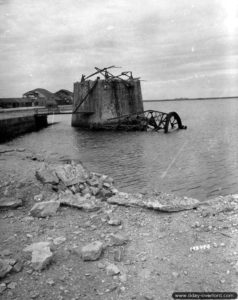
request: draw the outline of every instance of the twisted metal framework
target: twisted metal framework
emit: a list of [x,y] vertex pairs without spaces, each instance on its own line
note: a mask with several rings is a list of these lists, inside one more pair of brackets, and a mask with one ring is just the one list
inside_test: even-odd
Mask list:
[[116,125],[117,129],[128,130],[147,130],[151,129],[157,131],[163,129],[165,133],[176,130],[181,129],[187,129],[187,127],[183,125],[179,115],[175,112],[166,113],[158,111],[152,110],[147,110],[140,113],[136,113],[130,114],[108,119],[104,127],[109,129],[111,127]]

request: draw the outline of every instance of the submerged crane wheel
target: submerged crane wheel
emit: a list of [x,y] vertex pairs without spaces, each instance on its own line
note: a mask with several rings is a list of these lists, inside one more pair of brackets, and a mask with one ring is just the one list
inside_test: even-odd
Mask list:
[[176,112],[169,112],[171,113],[167,114],[166,121],[164,129],[164,132],[167,133],[170,131],[173,131],[179,129],[185,129],[179,116]]

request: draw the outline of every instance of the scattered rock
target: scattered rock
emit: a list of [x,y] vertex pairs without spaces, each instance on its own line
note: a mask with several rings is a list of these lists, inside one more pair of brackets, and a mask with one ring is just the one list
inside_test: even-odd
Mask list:
[[34,196],[34,200],[35,202],[39,202],[43,200],[44,197],[43,194],[39,194]]
[[3,198],[1,198],[0,203],[0,209],[6,209],[4,208],[12,209],[16,208],[20,206],[22,206],[22,200],[20,199],[18,199],[5,197]]
[[96,241],[94,242],[89,244],[83,247],[81,250],[82,259],[85,261],[92,260],[98,260],[101,255],[103,248],[103,243],[100,241]]
[[175,278],[178,278],[179,277],[179,273],[175,272],[172,272],[172,276]]
[[3,256],[9,256],[13,253],[8,249],[4,249],[6,250],[1,251],[0,255]]
[[31,299],[35,299],[39,297],[41,295],[37,292],[31,292],[30,295]]
[[127,275],[126,274],[122,274],[119,276],[119,280],[123,283],[126,283],[127,281]]
[[106,268],[106,270],[107,274],[111,276],[118,275],[120,272],[119,268],[115,265],[113,264],[108,264]]
[[50,278],[50,279],[47,280],[46,283],[51,286],[53,286],[55,284],[54,280]]
[[39,243],[34,243],[23,250],[25,252],[32,252],[32,256],[31,263],[34,270],[40,271],[44,269],[51,261],[53,257],[53,254],[50,249],[50,243],[48,242],[37,242]]
[[51,184],[55,184],[54,185],[59,183],[59,180],[55,173],[48,165],[44,164],[41,169],[36,171],[36,178],[40,181],[45,184],[47,183]]
[[53,242],[55,245],[59,245],[66,241],[66,238],[63,236],[59,237],[58,237],[53,240]]
[[104,264],[99,262],[97,265],[98,268],[100,269],[104,269],[105,267],[105,265]]
[[114,260],[118,262],[121,262],[123,258],[123,250],[121,249],[115,249],[113,253],[114,257]]
[[127,243],[129,240],[130,239],[126,236],[121,234],[111,234],[110,237],[110,245],[113,246],[121,246],[127,244]]
[[0,278],[4,278],[12,269],[12,265],[11,265],[9,260],[7,259],[0,259]]
[[14,263],[13,270],[13,271],[17,273],[21,271],[23,268],[23,266],[21,262],[19,260],[18,263],[17,261],[15,265]]
[[114,226],[118,226],[121,225],[121,220],[120,220],[116,218],[110,217],[110,218],[107,223],[110,225]]
[[44,202],[36,203],[32,208],[30,211],[30,214],[35,217],[44,217],[51,216],[55,215],[60,205],[60,202],[56,201],[46,201]]
[[0,283],[0,294],[4,293],[2,292],[4,291],[8,288],[7,287],[5,283]]
[[7,288],[11,289],[15,289],[17,285],[17,283],[16,282],[12,282],[8,284],[7,287]]

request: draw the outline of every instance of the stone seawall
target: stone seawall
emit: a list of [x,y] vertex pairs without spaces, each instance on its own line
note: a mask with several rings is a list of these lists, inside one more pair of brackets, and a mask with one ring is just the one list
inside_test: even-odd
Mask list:
[[28,115],[20,116],[21,115],[7,118],[0,118],[0,142],[4,142],[21,134],[23,134],[29,132],[34,131],[47,126],[47,116],[42,116]]

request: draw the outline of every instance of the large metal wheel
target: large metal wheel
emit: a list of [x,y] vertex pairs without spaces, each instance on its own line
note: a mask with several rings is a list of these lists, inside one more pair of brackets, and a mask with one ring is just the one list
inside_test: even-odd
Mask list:
[[176,112],[169,112],[171,113],[167,114],[166,121],[164,129],[165,134],[166,133],[179,129],[184,129],[184,125],[183,127],[182,122],[179,116]]

